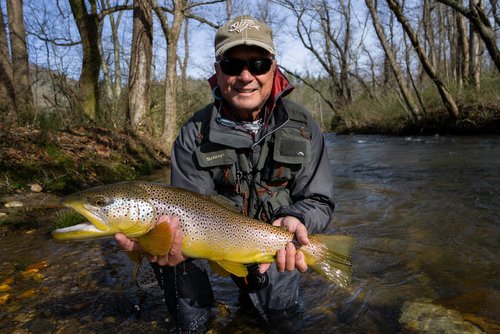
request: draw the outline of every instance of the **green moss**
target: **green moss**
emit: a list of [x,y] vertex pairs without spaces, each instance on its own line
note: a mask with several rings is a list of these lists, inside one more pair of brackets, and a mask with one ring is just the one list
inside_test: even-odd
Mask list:
[[87,220],[84,217],[75,211],[71,209],[63,209],[56,212],[56,216],[54,224],[51,226],[50,230],[54,230],[56,229],[63,228],[76,225],[82,223],[83,223]]
[[51,161],[55,164],[60,165],[60,167],[68,166],[72,166],[74,164],[73,163],[72,159],[56,146],[53,144],[47,144],[45,147],[45,151],[49,157]]

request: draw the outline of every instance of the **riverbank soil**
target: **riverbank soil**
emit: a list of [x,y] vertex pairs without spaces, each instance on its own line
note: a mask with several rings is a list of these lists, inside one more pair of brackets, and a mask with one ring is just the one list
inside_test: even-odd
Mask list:
[[169,159],[145,140],[132,136],[121,130],[112,130],[100,128],[77,128],[64,131],[53,131],[24,127],[7,129],[0,124],[0,225],[13,227],[23,224],[27,227],[37,227],[39,217],[48,217],[44,214],[40,215],[38,211],[58,207],[58,197],[101,184],[133,179],[169,164]]
[[342,122],[337,123],[334,127],[334,131],[338,134],[379,134],[409,136],[414,135],[496,135],[500,134],[500,109],[498,103],[486,103],[480,104],[459,105],[460,111],[458,117],[453,117],[444,110],[431,111],[420,115],[420,119],[416,121],[412,121],[406,117],[383,122],[378,121],[368,122],[351,123],[347,126]]

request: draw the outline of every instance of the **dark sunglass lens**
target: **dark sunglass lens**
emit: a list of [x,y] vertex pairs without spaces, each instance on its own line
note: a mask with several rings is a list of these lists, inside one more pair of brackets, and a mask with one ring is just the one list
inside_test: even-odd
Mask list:
[[246,65],[251,74],[256,75],[261,75],[266,73],[270,70],[272,63],[272,59],[266,58],[258,58],[244,61],[239,59],[222,59],[219,63],[221,69],[224,74],[232,76],[236,76],[240,74]]
[[225,59],[219,62],[222,72],[227,75],[235,76],[240,74],[243,69],[246,63],[242,60],[234,59]]
[[267,73],[270,69],[272,64],[272,60],[267,58],[262,58],[260,59],[253,59],[247,62],[248,64],[249,70],[252,74],[257,75],[261,75]]

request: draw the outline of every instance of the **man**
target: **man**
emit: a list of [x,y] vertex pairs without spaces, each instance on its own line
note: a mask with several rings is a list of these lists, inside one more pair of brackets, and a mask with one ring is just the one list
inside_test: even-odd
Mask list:
[[[295,241],[301,244],[309,244],[308,234],[322,232],[329,223],[334,208],[331,171],[323,137],[318,125],[303,107],[284,98],[293,88],[277,67],[272,32],[268,26],[250,16],[242,16],[229,21],[217,31],[215,39],[215,75],[209,79],[213,92],[214,102],[196,113],[182,128],[173,148],[171,185],[208,195],[219,194],[232,200],[242,213],[287,229],[295,234]],[[181,253],[182,234],[177,217],[161,217],[159,223],[169,223],[175,235],[171,251],[161,258],[149,256],[161,285],[165,291],[166,303],[180,331],[191,332],[204,331],[213,301],[213,295],[206,272]],[[285,248],[277,252],[275,264],[249,265],[249,276],[244,279],[232,277],[253,306],[273,327],[300,318],[301,306],[299,295],[299,273],[308,270],[303,255],[291,241]],[[124,250],[140,250],[138,244],[119,233],[115,239]]]

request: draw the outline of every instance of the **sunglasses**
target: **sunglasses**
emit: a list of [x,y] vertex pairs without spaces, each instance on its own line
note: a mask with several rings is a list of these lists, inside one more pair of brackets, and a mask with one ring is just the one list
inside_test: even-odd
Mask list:
[[243,70],[245,66],[249,71],[252,75],[260,75],[264,74],[268,72],[272,66],[273,60],[269,58],[255,58],[246,60],[227,58],[218,62],[221,69],[224,74],[232,76],[236,76],[240,74]]

